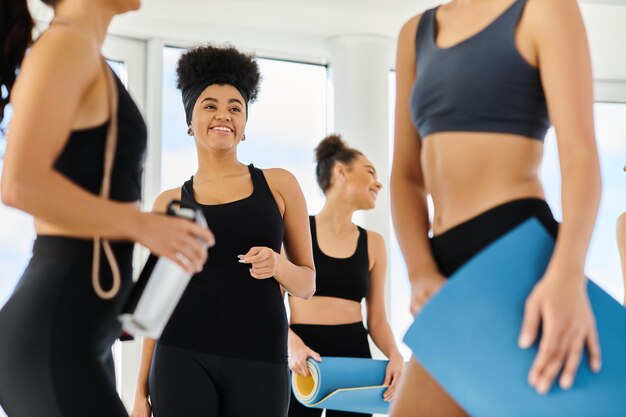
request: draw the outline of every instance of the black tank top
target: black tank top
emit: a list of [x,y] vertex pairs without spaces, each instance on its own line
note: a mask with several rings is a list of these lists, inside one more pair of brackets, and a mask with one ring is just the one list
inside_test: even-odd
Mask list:
[[[137,201],[141,199],[141,190],[143,170],[147,140],[147,131],[145,123],[139,110],[124,86],[113,71],[119,96],[118,115],[118,140],[111,178],[110,199],[123,202]],[[96,127],[72,131],[64,148],[55,162],[54,169],[84,189],[93,194],[99,194],[103,175],[104,155],[107,131],[109,122]]]
[[314,260],[316,271],[316,289],[315,296],[324,296],[341,298],[360,302],[369,293],[370,283],[367,231],[357,225],[359,232],[356,251],[349,258],[336,258],[324,254],[319,247],[317,237],[315,217],[310,215],[310,222]]
[[253,186],[252,194],[244,199],[217,205],[201,205],[195,199],[193,189],[193,177],[183,185],[181,195],[183,203],[201,208],[215,237],[216,243],[209,251],[209,257],[202,271],[191,279],[190,283],[158,342],[164,344],[219,355],[267,362],[287,363],[287,318],[279,283],[273,278],[259,280],[250,276],[249,265],[239,263],[237,256],[248,252],[252,246],[266,246],[280,253],[284,234],[284,226],[281,214],[262,171],[249,165]]

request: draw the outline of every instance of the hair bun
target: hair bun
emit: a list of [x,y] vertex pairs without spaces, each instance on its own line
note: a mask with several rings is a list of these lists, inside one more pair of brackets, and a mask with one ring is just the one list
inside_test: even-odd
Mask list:
[[332,156],[346,149],[346,145],[339,134],[333,134],[328,136],[319,143],[315,150],[316,158],[317,163],[324,159]]

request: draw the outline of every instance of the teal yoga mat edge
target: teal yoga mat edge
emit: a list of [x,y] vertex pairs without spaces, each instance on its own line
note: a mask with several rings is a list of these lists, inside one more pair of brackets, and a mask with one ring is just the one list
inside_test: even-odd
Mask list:
[[[381,386],[339,389],[330,394],[316,404],[306,405],[311,408],[321,408],[342,411],[379,414],[388,414],[389,410],[390,404],[383,401],[377,402],[371,401],[368,405],[360,406],[364,403],[359,400],[366,400],[375,397],[382,398],[384,391],[389,387],[382,385]],[[358,401],[358,405],[347,406],[346,403],[354,403]],[[358,400],[352,398],[358,397]]]

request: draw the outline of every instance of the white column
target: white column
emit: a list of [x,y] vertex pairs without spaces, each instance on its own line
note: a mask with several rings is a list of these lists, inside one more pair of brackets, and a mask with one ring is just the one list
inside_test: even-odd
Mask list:
[[327,44],[330,54],[330,76],[332,80],[334,92],[334,132],[340,134],[349,145],[361,151],[374,163],[380,180],[384,187],[379,195],[376,209],[358,213],[355,220],[365,227],[381,233],[388,242],[391,223],[389,196],[390,157],[389,118],[389,74],[392,69],[395,45],[392,38],[374,35],[342,35],[328,40]]
[[[334,132],[341,134],[348,145],[359,150],[374,163],[380,180],[383,186],[375,209],[356,213],[355,221],[364,227],[378,232],[384,236],[388,249],[391,223],[389,189],[390,163],[389,76],[393,63],[395,45],[391,38],[373,35],[344,35],[328,39],[327,44],[330,54],[330,76],[333,84],[334,124]],[[386,302],[388,317],[390,317],[389,279],[388,278]],[[381,357],[382,353],[371,344],[371,349],[374,357]]]

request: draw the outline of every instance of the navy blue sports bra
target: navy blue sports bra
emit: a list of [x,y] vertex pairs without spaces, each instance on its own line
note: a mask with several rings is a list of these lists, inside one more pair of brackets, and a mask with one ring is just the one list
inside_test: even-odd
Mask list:
[[416,75],[411,98],[411,112],[414,124],[422,139],[434,132],[462,131],[510,133],[542,140],[550,125],[545,97],[538,69],[531,66],[520,54],[515,44],[515,31],[527,0],[517,0],[493,22],[477,34],[449,48],[440,48],[435,44],[437,30],[436,17],[436,8],[427,10],[421,17],[415,36],[416,58]]
[[336,258],[324,254],[319,247],[317,237],[315,216],[310,216],[310,222],[314,260],[316,271],[316,289],[315,296],[326,296],[346,299],[360,302],[368,294],[370,286],[369,261],[368,250],[367,231],[358,226],[359,234],[356,250],[353,255],[347,258]]

